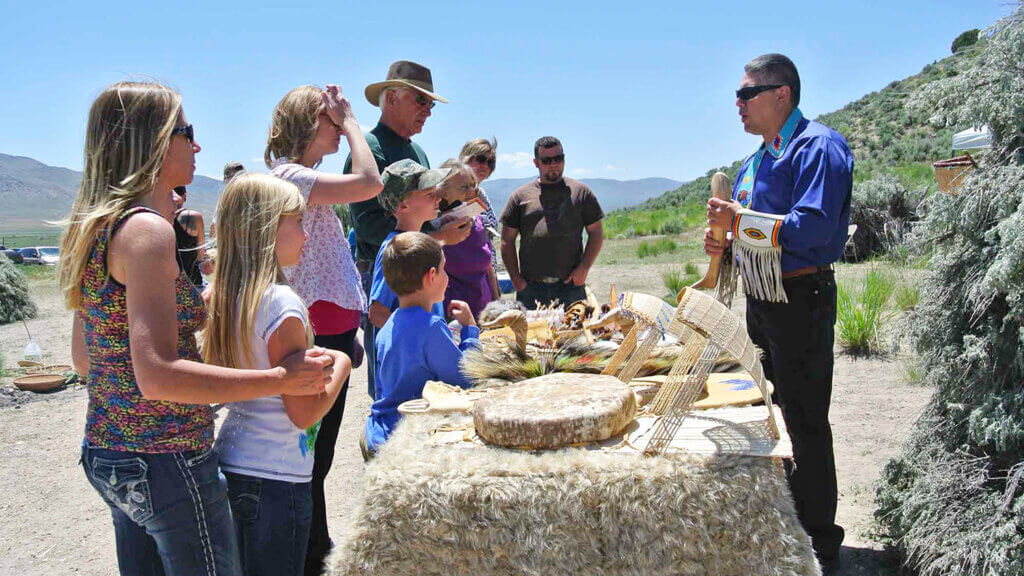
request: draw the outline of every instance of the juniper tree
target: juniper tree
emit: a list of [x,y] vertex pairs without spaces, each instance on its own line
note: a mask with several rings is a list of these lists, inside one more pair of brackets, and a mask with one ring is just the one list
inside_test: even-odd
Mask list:
[[914,333],[926,380],[936,391],[899,456],[886,465],[878,488],[876,517],[884,537],[903,553],[907,564],[924,575],[953,574],[1024,574],[1024,283],[1024,119],[1024,3],[1019,3],[1014,13],[985,32],[983,52],[973,55],[962,73],[929,86],[909,104],[919,110],[931,110],[936,124],[959,127],[987,123],[992,129],[994,145],[981,167],[966,178],[957,196],[937,194],[930,198],[917,241],[933,249],[930,271],[922,287]]

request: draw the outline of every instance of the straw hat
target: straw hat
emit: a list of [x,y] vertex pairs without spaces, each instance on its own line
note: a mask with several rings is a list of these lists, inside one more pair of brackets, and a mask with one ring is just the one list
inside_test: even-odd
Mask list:
[[379,96],[386,88],[399,86],[412,88],[430,98],[448,104],[448,100],[434,93],[431,74],[429,69],[415,62],[400,60],[391,64],[385,81],[372,84],[366,87],[364,92],[367,99],[373,106],[379,106]]

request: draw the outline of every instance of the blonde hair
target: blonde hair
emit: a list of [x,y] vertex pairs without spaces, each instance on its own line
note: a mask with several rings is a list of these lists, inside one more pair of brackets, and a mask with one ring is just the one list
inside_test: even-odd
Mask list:
[[288,92],[275,107],[264,156],[265,163],[270,168],[276,159],[284,159],[293,163],[298,163],[306,149],[315,137],[319,122],[319,116],[324,110],[322,102],[323,89],[312,85],[303,85]]
[[456,187],[456,183],[460,182],[468,178],[475,188],[477,183],[475,174],[471,168],[464,162],[456,158],[452,158],[447,160],[441,165],[441,169],[450,169],[449,175],[441,183],[437,185],[437,195],[449,203],[459,200],[463,200],[464,191],[460,187]]
[[459,157],[464,162],[468,162],[471,157],[480,154],[496,155],[497,145],[496,137],[492,137],[491,141],[481,138],[471,140],[465,143],[460,152]]
[[[207,326],[205,331],[203,353],[205,362],[235,368],[250,366],[253,359],[249,336],[254,332],[256,317],[264,294],[272,284],[288,284],[275,255],[276,236],[281,217],[302,214],[306,205],[295,184],[266,174],[244,173],[236,176],[227,184],[220,198],[217,211],[218,233],[218,251],[215,271],[211,283],[211,293]],[[312,345],[312,335],[307,321],[307,346]]]
[[84,166],[80,188],[70,214],[61,224],[65,228],[62,236],[59,284],[67,307],[74,309],[80,308],[82,278],[95,244],[102,231],[109,236],[111,227],[135,202],[152,191],[157,182],[176,125],[181,114],[181,99],[179,94],[170,88],[155,82],[120,82],[106,88],[94,101],[89,111],[84,152]]

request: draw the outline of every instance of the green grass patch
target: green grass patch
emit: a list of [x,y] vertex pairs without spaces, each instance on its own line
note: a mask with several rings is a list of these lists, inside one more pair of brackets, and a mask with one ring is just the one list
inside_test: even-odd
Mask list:
[[692,263],[686,263],[683,273],[678,270],[667,270],[662,273],[663,283],[668,293],[662,298],[667,302],[673,305],[678,305],[677,295],[683,288],[691,285],[701,279],[701,277],[696,266]]
[[12,233],[0,232],[0,244],[10,249],[37,246],[60,246],[61,229],[56,227],[49,227],[25,232],[16,232]]
[[656,241],[652,242],[643,241],[638,244],[636,250],[637,257],[642,259],[644,258],[656,256],[663,253],[674,253],[680,248],[675,240],[668,238],[661,238]]
[[919,301],[920,291],[916,286],[910,283],[902,282],[894,289],[893,296],[893,302],[897,310],[906,312],[915,309]]
[[842,283],[838,284],[837,335],[840,346],[846,351],[855,355],[869,355],[881,352],[881,334],[885,323],[890,316],[888,308],[895,286],[894,280],[887,274],[877,269],[870,269],[860,282]]
[[28,265],[18,265],[18,269],[25,277],[31,281],[51,281],[56,282],[58,274],[58,266]]
[[688,203],[683,205],[660,208],[649,210],[618,210],[611,213],[603,220],[603,229],[608,238],[625,238],[640,237],[663,234],[668,235],[677,235],[690,228],[702,226],[706,218],[706,207],[702,204]]

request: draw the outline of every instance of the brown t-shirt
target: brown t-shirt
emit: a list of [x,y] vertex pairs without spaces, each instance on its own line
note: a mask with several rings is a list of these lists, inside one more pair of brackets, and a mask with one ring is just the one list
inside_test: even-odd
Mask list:
[[517,189],[510,198],[501,216],[501,224],[517,229],[520,235],[519,264],[522,276],[528,281],[537,281],[547,278],[566,278],[579,263],[583,253],[582,233],[585,227],[601,220],[604,215],[597,198],[587,186],[569,177],[556,184],[541,184],[537,179]]

